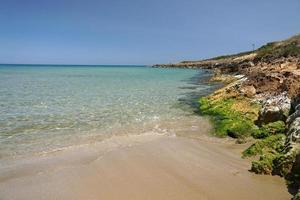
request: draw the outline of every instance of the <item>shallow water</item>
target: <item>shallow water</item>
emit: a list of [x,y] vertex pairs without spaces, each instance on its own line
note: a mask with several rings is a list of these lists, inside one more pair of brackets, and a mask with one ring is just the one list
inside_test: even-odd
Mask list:
[[211,90],[212,86],[198,82],[209,76],[208,72],[183,69],[162,69],[139,66],[41,66],[16,65],[0,65],[0,159],[8,159],[14,157],[51,152],[72,146],[97,142],[114,135],[135,134],[140,134],[153,131],[159,133],[175,134],[182,131],[182,124],[177,130],[175,124],[179,121],[183,124],[189,124],[188,128],[196,130],[199,122],[192,117],[193,112],[194,98]]

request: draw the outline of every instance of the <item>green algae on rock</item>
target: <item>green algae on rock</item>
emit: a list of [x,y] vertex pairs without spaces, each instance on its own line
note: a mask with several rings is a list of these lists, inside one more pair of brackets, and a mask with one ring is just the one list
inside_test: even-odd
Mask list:
[[216,135],[222,137],[229,136],[235,138],[244,138],[248,137],[252,135],[256,135],[259,130],[254,122],[257,118],[260,107],[259,104],[250,101],[248,98],[240,96],[232,89],[236,83],[233,83],[231,86],[223,88],[217,91],[209,96],[200,98],[199,102],[200,104],[200,110],[202,114],[210,116],[214,125]]
[[235,104],[235,100],[230,99],[211,103],[207,98],[204,97],[200,99],[200,107],[203,114],[212,116],[212,120],[215,128],[215,132],[217,136],[230,136],[234,138],[238,138],[245,137],[249,136],[253,134],[257,131],[257,128],[250,117],[246,115],[239,111],[232,111],[231,108]]
[[284,134],[286,128],[285,127],[285,123],[282,121],[275,121],[277,122],[273,122],[266,124],[262,125],[256,133],[252,135],[254,138],[258,139],[262,139],[268,137],[272,135],[280,134]]
[[258,141],[253,144],[242,153],[244,158],[253,156],[266,154],[269,153],[273,154],[277,154],[281,153],[284,145],[285,135],[281,134],[276,134],[278,135],[273,135]]

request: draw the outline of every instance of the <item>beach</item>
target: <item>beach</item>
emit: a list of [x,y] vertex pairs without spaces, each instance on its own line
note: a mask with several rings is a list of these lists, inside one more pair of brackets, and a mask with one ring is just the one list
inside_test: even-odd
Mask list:
[[8,171],[0,176],[0,198],[14,200],[45,199],[109,199],[198,199],[246,199],[270,199],[277,200],[287,199],[291,197],[286,188],[285,181],[278,177],[256,175],[248,171],[250,162],[241,159],[240,154],[242,147],[230,141],[215,139],[206,136],[196,139],[181,137],[153,134],[115,137],[94,146],[87,146],[56,153],[46,158],[34,159],[18,170]]

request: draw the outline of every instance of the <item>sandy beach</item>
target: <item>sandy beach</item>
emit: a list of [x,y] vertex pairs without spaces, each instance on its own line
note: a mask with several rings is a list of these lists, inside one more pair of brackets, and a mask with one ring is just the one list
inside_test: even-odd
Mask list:
[[207,199],[211,200],[218,199],[241,199],[245,200],[262,199],[282,200],[292,198],[287,190],[284,179],[277,177],[257,175],[248,172],[250,162],[240,158],[240,152],[243,147],[230,142],[207,136],[196,139],[181,137],[152,134],[114,137],[98,144],[85,146],[54,153],[50,156],[28,159],[24,165],[14,168],[12,164],[0,173],[0,192],[1,200],[58,199],[70,200],[81,199],[104,199],[108,200],[117,199],[131,200],[136,199]]

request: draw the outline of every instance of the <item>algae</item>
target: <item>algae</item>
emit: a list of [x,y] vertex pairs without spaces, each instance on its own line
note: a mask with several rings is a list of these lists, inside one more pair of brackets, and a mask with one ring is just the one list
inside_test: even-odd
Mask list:
[[[213,100],[208,97],[203,97],[199,100],[200,106],[200,110],[203,115],[207,115],[211,116],[212,121],[214,125],[216,135],[221,137],[228,136],[235,138],[243,138],[248,137],[252,135],[257,134],[258,127],[253,123],[257,116],[258,109],[257,105],[253,104],[246,103],[245,99],[241,98],[231,98],[225,99],[222,98]],[[249,112],[249,110],[254,110],[253,112]],[[242,106],[244,110],[241,109]]]
[[244,150],[242,154],[244,158],[246,157],[250,157],[258,155],[261,155],[269,153],[274,154],[278,154],[282,152],[284,148],[285,135],[281,134],[276,134],[278,135],[273,135],[263,139],[259,140],[253,144],[248,148],[245,150]]

